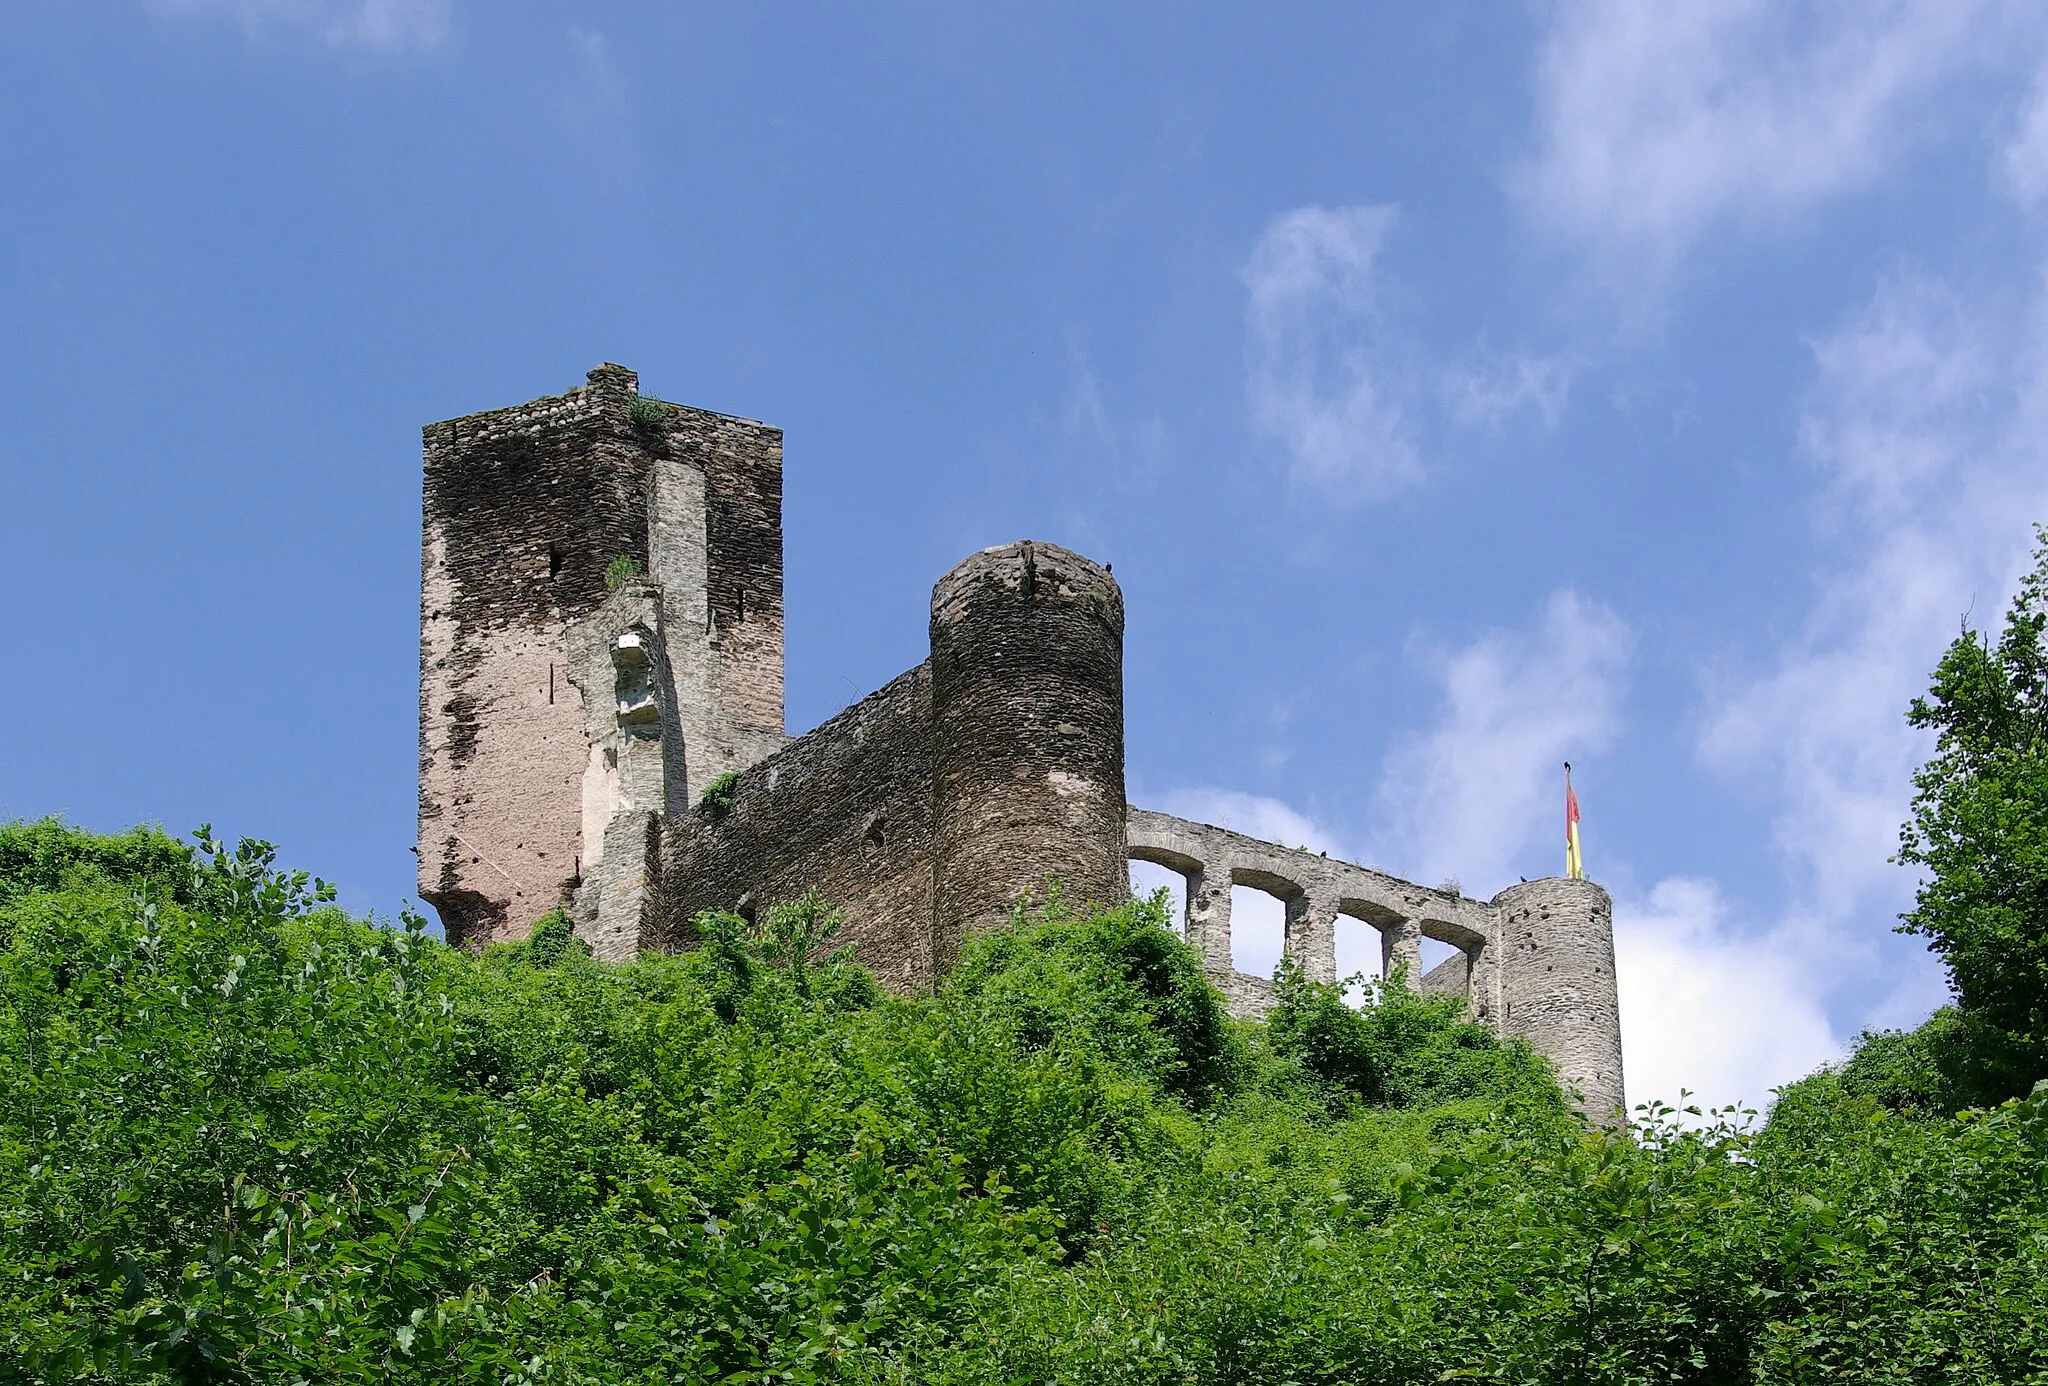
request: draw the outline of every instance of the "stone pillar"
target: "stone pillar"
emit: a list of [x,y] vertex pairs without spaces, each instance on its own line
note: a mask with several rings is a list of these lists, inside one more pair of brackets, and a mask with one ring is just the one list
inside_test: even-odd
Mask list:
[[1498,1030],[1498,1002],[1499,982],[1497,962],[1501,946],[1497,927],[1484,944],[1468,953],[1470,964],[1468,979],[1467,1008],[1468,1018]]
[[1233,971],[1231,922],[1232,886],[1227,870],[1216,872],[1206,866],[1187,875],[1186,940],[1201,953],[1206,971],[1224,973]]
[[1548,878],[1508,887],[1490,902],[1496,913],[1495,959],[1500,1012],[1496,1021],[1503,1036],[1523,1039],[1552,1062],[1562,1083],[1579,1094],[1583,1110],[1596,1121],[1611,1123],[1623,1119],[1624,1092],[1610,897],[1604,889],[1590,881]]
[[1123,759],[1122,602],[1119,587],[1105,569],[1062,547],[1028,540],[978,552],[939,581],[932,598],[934,965],[941,972],[952,964],[965,933],[1005,921],[1017,901],[1042,902],[1047,878],[1058,877],[1065,900],[1116,902],[1129,896]]
[[1285,901],[1285,950],[1296,959],[1308,980],[1327,983],[1336,981],[1335,944],[1335,920],[1338,912],[1336,902],[1302,894]]
[[588,919],[578,920],[575,931],[599,959],[610,962],[631,962],[655,936],[660,903],[662,818],[649,810],[637,809],[616,814],[604,831],[605,850],[601,864],[592,872],[585,895],[592,897]]
[[1407,985],[1411,991],[1418,990],[1423,974],[1420,946],[1421,935],[1418,921],[1406,918],[1381,926],[1382,944],[1382,976],[1391,980],[1397,968],[1405,965]]

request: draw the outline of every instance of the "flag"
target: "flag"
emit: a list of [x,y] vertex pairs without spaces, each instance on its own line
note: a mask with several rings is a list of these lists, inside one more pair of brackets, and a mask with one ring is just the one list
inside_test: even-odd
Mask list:
[[1579,826],[1580,811],[1571,780],[1571,768],[1568,761],[1565,765],[1566,779],[1566,865],[1565,874],[1568,879],[1584,879]]

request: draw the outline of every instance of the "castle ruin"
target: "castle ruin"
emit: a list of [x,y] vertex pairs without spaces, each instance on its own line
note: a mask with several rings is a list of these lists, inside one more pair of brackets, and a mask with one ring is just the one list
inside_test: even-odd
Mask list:
[[[1421,989],[1465,996],[1469,1015],[1547,1056],[1596,1117],[1616,1113],[1624,1099],[1609,896],[1593,882],[1553,878],[1521,883],[1486,901],[1126,804],[1124,778],[1121,592],[1108,570],[1060,546],[1027,540],[974,553],[936,583],[930,609],[930,658],[800,738],[784,728],[780,431],[754,422],[645,399],[631,370],[604,364],[570,393],[425,428],[418,893],[439,911],[449,942],[470,947],[523,937],[539,917],[561,906],[600,958],[693,946],[696,914],[716,907],[749,916],[814,887],[844,915],[840,940],[886,985],[906,993],[932,986],[970,932],[1002,921],[1056,878],[1068,899],[1112,902],[1129,896],[1129,861],[1154,862],[1186,878],[1185,934],[1236,1013],[1257,1014],[1271,1002],[1271,982],[1233,969],[1230,906],[1233,885],[1257,886],[1286,903],[1285,947],[1311,978],[1335,980],[1335,922],[1341,914],[1377,928],[1387,971],[1405,963]],[[1424,973],[1423,937],[1456,950]]]

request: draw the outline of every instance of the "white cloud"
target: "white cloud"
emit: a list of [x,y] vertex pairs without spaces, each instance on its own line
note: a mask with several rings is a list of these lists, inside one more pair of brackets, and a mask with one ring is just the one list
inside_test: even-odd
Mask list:
[[2034,87],[2018,122],[2001,152],[2000,169],[2006,191],[2023,206],[2037,209],[2048,202],[2048,67],[2036,75]]
[[1533,410],[1545,429],[1555,427],[1565,407],[1578,362],[1563,356],[1539,356],[1520,352],[1504,356],[1481,352],[1442,374],[1441,390],[1452,418],[1463,425],[1496,429],[1524,410]]
[[1388,756],[1379,793],[1385,827],[1375,836],[1375,854],[1403,875],[1430,884],[1454,877],[1472,894],[1487,896],[1530,866],[1531,845],[1546,836],[1554,838],[1556,862],[1546,857],[1537,870],[1562,869],[1562,762],[1605,750],[1616,738],[1631,646],[1630,631],[1612,611],[1567,589],[1550,596],[1534,631],[1489,633],[1465,647],[1434,658],[1445,690],[1441,715],[1431,729],[1398,742]]
[[1804,448],[1824,476],[1818,520],[1839,559],[1818,577],[1815,601],[1803,628],[1762,674],[1714,692],[1701,744],[1708,761],[1738,774],[1764,774],[1778,803],[1776,839],[1799,875],[1803,907],[1825,924],[1861,911],[1889,914],[1904,904],[1912,883],[1888,861],[1910,793],[1910,772],[1930,749],[1925,736],[1906,726],[1903,712],[1969,611],[1979,623],[1996,621],[2031,545],[2028,521],[2048,516],[2048,451],[2039,428],[2048,397],[2038,340],[1990,302],[1970,302],[1937,281],[1903,275],[1884,286],[1863,313],[1815,348],[1820,374],[1803,422]]
[[1614,288],[1656,289],[1690,245],[1715,226],[1780,223],[1834,197],[1870,186],[1934,128],[1927,99],[1962,72],[2040,42],[2040,11],[1995,0],[1677,0],[1647,6],[1635,0],[1568,0],[1556,6],[1535,70],[1537,149],[1510,177],[1512,190],[1535,219],[1592,254]]
[[1390,206],[1357,206],[1340,208],[1302,207],[1279,216],[1262,233],[1242,274],[1249,294],[1249,402],[1254,428],[1286,446],[1295,480],[1350,497],[1385,495],[1417,480],[1421,471],[1410,410],[1407,366],[1381,314],[1377,262],[1394,214]]
[[1336,834],[1281,801],[1239,791],[1210,787],[1195,787],[1170,792],[1162,798],[1162,810],[1175,816],[1222,827],[1262,840],[1338,856],[1346,855]]
[[276,24],[311,31],[330,43],[397,50],[432,47],[446,36],[454,0],[147,0],[153,7],[166,12],[223,17],[236,20],[253,32]]
[[1741,1105],[1764,1110],[1771,1090],[1839,1057],[1843,1047],[1817,998],[1813,958],[1796,940],[1779,934],[1749,935],[1734,926],[1713,882],[1675,877],[1659,883],[1644,900],[1617,900],[1615,926],[1626,1088],[1630,1107],[1655,1098],[1677,1106],[1682,1091],[1703,1108]]

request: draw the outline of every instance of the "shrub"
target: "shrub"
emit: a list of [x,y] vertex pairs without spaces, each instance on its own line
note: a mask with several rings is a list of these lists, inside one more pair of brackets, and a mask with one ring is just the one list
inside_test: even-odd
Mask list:
[[738,771],[729,771],[721,774],[708,783],[700,795],[696,808],[697,812],[714,821],[722,820],[732,808],[740,775]]
[[1296,1066],[1315,1085],[1333,1111],[1341,1113],[1360,1105],[1428,1106],[1477,1097],[1555,1105],[1559,1093],[1542,1060],[1520,1042],[1503,1042],[1490,1028],[1467,1021],[1463,997],[1414,994],[1401,971],[1383,982],[1369,983],[1364,1005],[1354,1008],[1344,1000],[1347,987],[1361,983],[1360,976],[1333,984],[1308,980],[1296,960],[1288,956],[1275,973],[1275,1005],[1267,1020],[1267,1037],[1274,1054]]
[[1009,928],[968,940],[947,986],[952,995],[979,999],[1003,1012],[1025,1046],[1086,1048],[1133,1075],[1142,1075],[1199,1107],[1228,1090],[1244,1058],[1219,996],[1202,974],[1199,954],[1166,928],[1166,898],[1163,894],[1084,914],[1060,902],[1055,888],[1050,906],[1037,915],[1019,912]]
[[611,559],[605,570],[604,580],[607,590],[616,590],[626,583],[644,575],[644,567],[640,560],[630,555],[618,555]]
[[179,878],[159,848],[107,847],[84,838],[12,857],[15,887],[0,903],[0,1377],[34,1383],[332,1381],[419,1383],[764,1382],[1421,1382],[2028,1381],[2048,1374],[2048,1094],[1958,1116],[1896,1114],[1883,1096],[1921,1091],[1914,1037],[1872,1036],[1829,1082],[1839,1101],[1783,1101],[1760,1133],[1725,1115],[1647,1111],[1630,1131],[1595,1130],[1568,1111],[1534,1055],[1475,1033],[1444,998],[1411,996],[1398,976],[1356,1012],[1335,991],[1285,974],[1272,1026],[1233,1023],[1155,898],[1087,912],[1056,903],[966,943],[959,966],[926,997],[889,997],[832,946],[832,912],[813,896],[770,911],[758,928],[732,915],[700,915],[696,950],[611,966],[584,955],[559,914],[476,958],[430,939],[417,917],[384,929],[343,917],[317,881],[277,870],[266,846],[197,840]]
[[657,398],[643,394],[637,394],[629,407],[629,419],[637,427],[649,430],[660,430],[668,420],[670,406]]
[[57,892],[84,878],[137,888],[148,893],[177,897],[188,890],[191,876],[191,848],[154,828],[139,827],[114,835],[96,835],[51,817],[32,822],[0,823],[0,906],[33,893]]
[[1908,1116],[1949,1115],[1965,1105],[1950,1075],[1962,1066],[1954,1051],[1967,1040],[1954,1007],[1943,1007],[1914,1031],[1863,1031],[1846,1060],[1793,1083],[1781,1092],[1771,1114],[1774,1124],[1790,1119],[1795,1111],[1849,1107],[1867,1115],[1880,1109]]
[[575,938],[573,921],[564,910],[558,908],[535,923],[524,945],[526,958],[537,967],[554,967],[572,953],[588,956],[589,948]]

